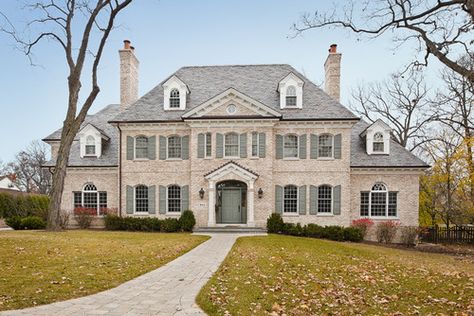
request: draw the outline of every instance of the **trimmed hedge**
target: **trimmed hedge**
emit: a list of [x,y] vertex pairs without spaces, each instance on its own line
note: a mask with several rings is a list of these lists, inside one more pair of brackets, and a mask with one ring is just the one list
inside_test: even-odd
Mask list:
[[179,219],[173,218],[160,219],[156,218],[121,217],[114,215],[109,215],[105,216],[105,227],[107,230],[124,231],[160,232],[168,232],[191,231],[195,224],[194,214],[190,211],[185,211]]
[[337,241],[344,241],[359,242],[363,240],[363,234],[362,230],[356,227],[328,226],[322,226],[315,224],[308,224],[303,226],[299,223],[296,224],[292,223],[284,223],[280,215],[275,213],[274,213],[267,219],[267,231],[270,233],[278,233],[286,235],[298,236],[327,239]]
[[29,216],[22,218],[19,216],[14,216],[6,219],[5,222],[6,224],[15,230],[19,230],[28,229],[32,230],[39,229],[45,229],[46,227],[46,222],[41,218],[37,216]]
[[41,218],[45,221],[47,220],[47,216],[49,205],[49,197],[45,195],[36,195],[32,194],[26,195],[15,195],[7,193],[2,192],[0,195],[0,218],[7,218],[16,216],[23,217],[32,216],[36,216]]

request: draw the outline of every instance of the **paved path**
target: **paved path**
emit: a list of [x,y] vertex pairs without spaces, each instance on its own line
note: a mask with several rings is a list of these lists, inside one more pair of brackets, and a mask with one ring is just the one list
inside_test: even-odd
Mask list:
[[205,315],[194,302],[199,291],[221,264],[237,238],[245,235],[223,234],[211,234],[212,238],[171,262],[155,270],[107,291],[84,297],[37,307],[0,313],[0,315],[51,315],[55,316],[64,315]]

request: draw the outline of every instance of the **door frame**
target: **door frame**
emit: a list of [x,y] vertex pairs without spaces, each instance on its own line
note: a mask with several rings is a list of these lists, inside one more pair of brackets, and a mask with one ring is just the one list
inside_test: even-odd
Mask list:
[[[247,224],[247,217],[248,193],[247,195],[248,187],[245,182],[237,180],[225,180],[217,183],[216,187],[216,191],[217,191],[215,204],[216,206],[216,224],[223,225],[238,225]],[[224,222],[222,217],[223,217],[222,207],[223,203],[224,191],[228,190],[238,190],[240,194],[240,198],[239,199],[240,203],[239,208],[240,206],[240,220],[236,222]]]

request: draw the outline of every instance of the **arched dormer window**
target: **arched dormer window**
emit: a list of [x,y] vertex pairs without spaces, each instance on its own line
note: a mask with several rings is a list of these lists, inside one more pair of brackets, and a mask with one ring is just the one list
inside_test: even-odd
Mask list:
[[373,151],[376,152],[384,152],[384,137],[382,133],[378,132],[374,134],[373,139]]
[[95,138],[92,136],[90,135],[86,137],[85,151],[85,155],[88,156],[96,156],[96,145]]
[[287,87],[286,92],[286,106],[289,107],[296,107],[297,105],[297,99],[296,90],[295,86],[291,85]]
[[170,108],[179,108],[180,106],[180,94],[178,89],[174,88],[175,89],[172,89],[170,93],[169,104]]
[[391,217],[397,217],[397,192],[389,191],[388,190],[386,185],[380,182],[373,185],[370,192],[361,192],[361,201],[360,210],[361,216],[370,217],[380,217],[384,218]]

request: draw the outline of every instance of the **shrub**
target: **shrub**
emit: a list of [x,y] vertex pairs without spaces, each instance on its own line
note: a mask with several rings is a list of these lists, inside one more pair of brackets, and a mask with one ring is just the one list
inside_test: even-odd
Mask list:
[[21,222],[22,218],[19,216],[11,216],[13,217],[6,218],[5,223],[10,227],[15,230],[17,230],[21,229]]
[[323,238],[324,234],[324,230],[325,228],[319,225],[315,224],[309,224],[305,226],[305,235],[309,237],[316,238]]
[[164,232],[175,232],[179,231],[180,227],[180,225],[178,219],[174,218],[167,218],[161,221],[161,231]]
[[42,229],[46,228],[46,222],[41,218],[37,216],[28,216],[26,217],[21,219],[21,229]]
[[345,241],[358,242],[362,241],[364,237],[363,232],[359,227],[347,227],[345,228],[344,229],[344,239]]
[[385,243],[392,243],[392,242],[396,235],[399,226],[399,222],[391,221],[384,221],[386,222],[381,222],[377,225],[376,234],[377,241],[380,243],[384,242]]
[[196,220],[194,215],[192,211],[191,210],[187,210],[183,212],[179,219],[179,223],[181,230],[188,232],[191,232],[196,223]]
[[343,241],[344,239],[344,227],[338,226],[326,226],[323,231],[323,238],[325,238],[336,241]]
[[268,233],[279,233],[282,231],[284,224],[283,220],[280,214],[276,213],[272,213],[268,219],[267,220],[267,229]]
[[353,220],[351,226],[357,228],[361,231],[362,235],[362,238],[365,238],[368,230],[374,223],[373,221],[367,218],[361,218],[363,219]]
[[106,215],[104,219],[105,227],[106,230],[125,230],[123,227],[123,218],[120,217],[115,215]]
[[69,225],[70,213],[66,211],[61,211],[59,215],[59,225],[61,229],[67,229]]
[[411,246],[416,245],[416,244],[420,231],[419,227],[411,226],[406,226],[401,228],[401,243],[407,246]]
[[7,193],[0,193],[0,218],[6,218],[16,216],[24,217],[27,216],[31,216],[31,215],[40,217],[45,220],[47,219],[47,214],[49,206],[49,197],[44,195],[15,195]]
[[92,208],[75,208],[74,210],[75,218],[77,222],[79,227],[82,229],[88,229],[90,226],[94,217],[97,213],[97,210]]

